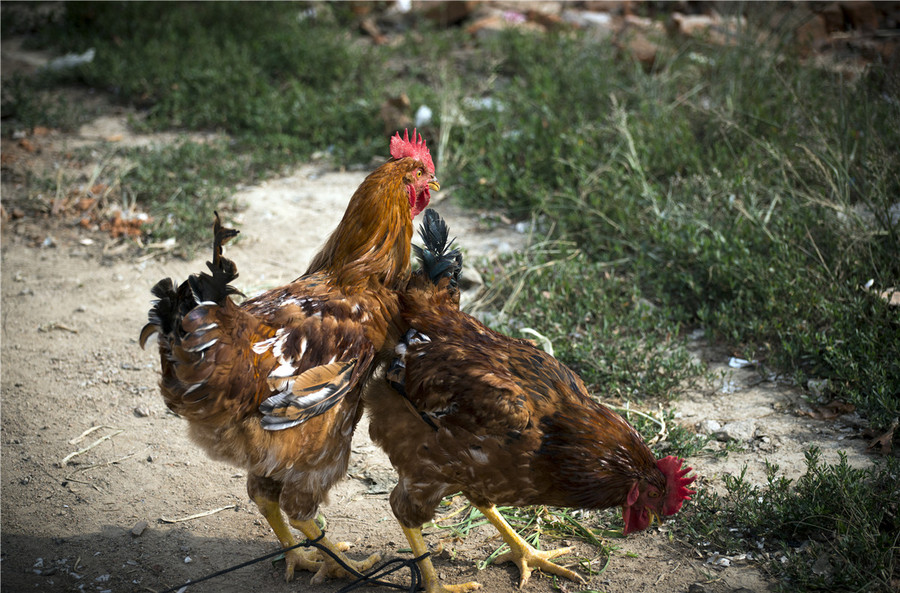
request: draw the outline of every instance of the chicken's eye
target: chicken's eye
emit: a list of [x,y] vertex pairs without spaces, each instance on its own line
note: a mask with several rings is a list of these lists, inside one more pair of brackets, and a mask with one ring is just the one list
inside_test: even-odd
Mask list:
[[416,175],[417,177],[421,177],[423,175],[423,171],[424,170],[420,169],[416,171]]
[[653,490],[649,492],[648,495],[651,498],[658,498],[660,495],[659,491]]

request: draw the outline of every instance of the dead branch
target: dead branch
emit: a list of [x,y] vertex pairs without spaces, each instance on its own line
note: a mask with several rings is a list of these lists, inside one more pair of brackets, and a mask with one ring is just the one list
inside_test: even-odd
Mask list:
[[223,507],[199,513],[182,518],[172,519],[164,517],[160,517],[160,521],[167,523],[175,523],[184,522],[212,515],[225,510],[235,508],[235,505],[228,505]]

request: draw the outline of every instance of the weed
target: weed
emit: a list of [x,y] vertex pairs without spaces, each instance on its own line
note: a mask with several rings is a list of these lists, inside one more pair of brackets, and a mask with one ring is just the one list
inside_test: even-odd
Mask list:
[[582,253],[565,244],[551,243],[537,246],[521,254],[499,261],[497,269],[484,271],[492,290],[473,308],[474,312],[498,305],[501,315],[496,324],[501,330],[512,335],[519,334],[524,327],[538,327],[553,344],[555,354],[582,376],[600,398],[614,397],[623,399],[674,398],[704,373],[703,366],[692,357],[680,335],[680,327],[667,309],[647,300],[629,277],[615,274],[616,267],[600,262],[592,262]]
[[900,487],[900,460],[888,458],[868,469],[852,468],[843,454],[838,464],[822,464],[817,448],[806,451],[806,472],[794,483],[778,474],[778,465],[767,465],[768,483],[763,486],[751,485],[743,474],[723,476],[725,492],[721,497],[709,488],[701,488],[681,522],[682,530],[695,544],[712,552],[731,554],[752,550],[748,556],[765,561],[770,571],[783,579],[785,590],[827,589],[834,591],[890,591],[900,564]]
[[[553,237],[577,244],[585,263],[558,267],[577,284],[604,293],[612,287],[597,274],[605,270],[627,286],[633,303],[650,302],[673,329],[683,324],[704,326],[711,335],[778,369],[798,369],[800,382],[812,377],[832,377],[832,394],[855,403],[876,425],[887,426],[900,412],[900,317],[882,299],[860,288],[870,280],[876,291],[895,285],[899,274],[900,217],[896,214],[896,197],[900,192],[900,153],[888,147],[900,145],[900,105],[864,80],[852,87],[839,76],[809,68],[787,55],[774,63],[770,53],[743,45],[713,50],[696,43],[683,48],[652,76],[615,63],[611,55],[583,36],[531,38],[513,33],[497,42],[513,49],[494,68],[516,83],[494,85],[492,99],[504,106],[503,112],[475,112],[471,126],[451,134],[451,153],[468,155],[449,175],[461,185],[456,194],[473,204],[500,203],[514,214],[536,216],[555,231]],[[559,352],[595,382],[621,390],[663,391],[652,368],[637,369],[649,362],[667,373],[674,359],[650,348],[632,350],[633,341],[606,341],[609,357],[588,340],[566,340]],[[535,298],[544,290],[570,305],[576,290],[547,272],[529,275],[520,293]],[[561,336],[584,329],[585,321],[572,317],[546,320]]]
[[[621,535],[621,532],[611,531],[600,527],[600,513],[553,508],[542,506],[528,507],[498,507],[497,511],[505,519],[512,529],[538,550],[542,549],[541,539],[544,535],[551,539],[578,539],[595,547],[597,552],[594,557],[577,558],[580,568],[589,574],[600,574],[605,570],[611,554],[616,550],[616,546],[603,541],[604,537]],[[447,530],[457,537],[467,537],[474,529],[489,524],[479,510],[467,503],[448,514],[435,520],[430,526],[442,530]],[[477,567],[482,570],[493,563],[496,558],[510,549],[503,543],[493,550]],[[452,505],[458,495],[453,495],[444,499]],[[601,513],[605,518],[608,513]],[[449,522],[457,517],[457,521]]]

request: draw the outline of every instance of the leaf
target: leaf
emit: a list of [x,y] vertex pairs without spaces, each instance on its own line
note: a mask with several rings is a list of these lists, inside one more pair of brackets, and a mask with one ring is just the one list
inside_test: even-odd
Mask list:
[[888,431],[871,441],[868,446],[867,449],[874,452],[878,452],[882,454],[890,454],[892,450],[892,443],[895,431],[900,423],[900,419],[895,419],[892,423]]

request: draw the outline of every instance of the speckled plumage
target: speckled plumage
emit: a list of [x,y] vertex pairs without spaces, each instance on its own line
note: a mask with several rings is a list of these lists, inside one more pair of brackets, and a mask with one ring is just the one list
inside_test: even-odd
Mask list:
[[431,339],[407,346],[405,357],[405,398],[384,391],[366,398],[371,412],[370,434],[388,453],[400,476],[400,485],[390,499],[397,516],[407,526],[419,525],[431,519],[441,497],[460,490],[477,505],[525,505],[538,504],[582,508],[605,508],[623,504],[634,482],[644,480],[664,490],[666,480],[656,467],[656,460],[636,431],[617,414],[591,400],[581,379],[564,365],[527,341],[511,338],[491,330],[434,293],[413,288],[402,299],[405,322]]
[[[151,334],[158,333],[162,378],[159,385],[167,405],[189,422],[189,435],[214,458],[233,463],[248,470],[248,491],[286,547],[292,540],[278,510],[279,506],[292,522],[309,522],[333,485],[346,474],[352,434],[361,415],[360,392],[374,370],[376,354],[383,345],[399,306],[396,290],[408,282],[412,216],[410,192],[427,205],[429,187],[438,188],[432,173],[425,173],[423,163],[413,158],[394,158],[369,175],[353,195],[342,220],[303,276],[288,285],[267,291],[238,305],[230,298],[228,284],[237,274],[233,263],[221,256],[221,244],[226,238],[216,218],[217,238],[209,274],[194,276],[177,289],[168,278],[153,288],[158,300],[141,335],[142,346]],[[289,562],[288,579],[294,570]]]
[[[592,399],[581,379],[560,361],[526,341],[494,332],[460,309],[456,281],[461,263],[458,252],[446,253],[446,227],[439,233],[425,232],[438,227],[439,216],[426,210],[423,238],[431,255],[422,254],[423,268],[416,272],[401,297],[402,337],[383,381],[375,381],[365,397],[372,439],[386,451],[400,478],[390,497],[392,508],[415,548],[421,538],[417,528],[432,518],[442,497],[459,491],[482,510],[516,552],[509,558],[521,564],[523,584],[529,577],[528,561],[557,574],[578,580],[578,575],[548,562],[556,553],[540,554],[513,533],[494,509],[494,505],[542,505],[595,509],[621,506],[626,514],[626,532],[646,528],[651,514],[671,514],[680,509],[690,478],[671,483],[638,433],[622,417]],[[424,573],[433,573],[433,568],[422,566]],[[667,499],[667,488],[677,494]],[[432,590],[441,590],[435,581]]]

